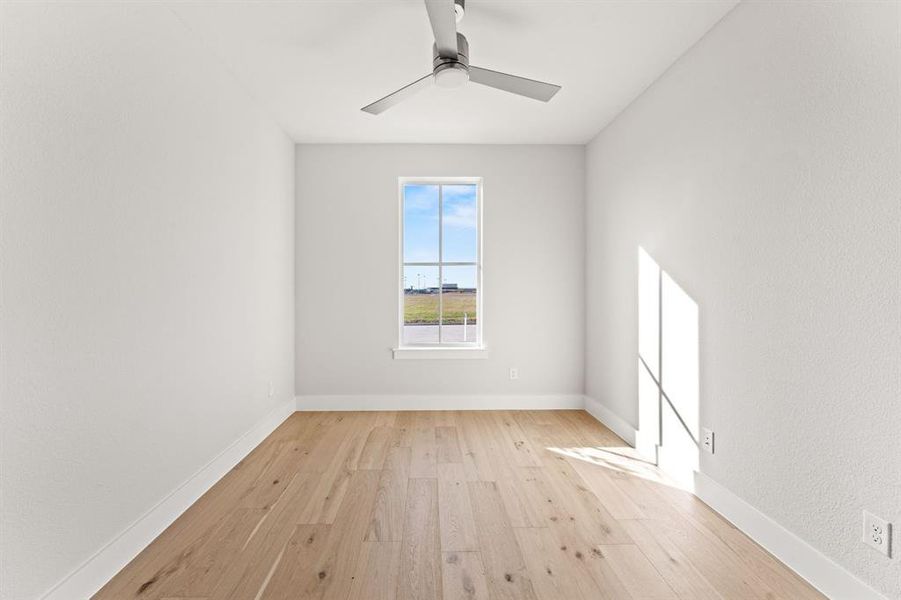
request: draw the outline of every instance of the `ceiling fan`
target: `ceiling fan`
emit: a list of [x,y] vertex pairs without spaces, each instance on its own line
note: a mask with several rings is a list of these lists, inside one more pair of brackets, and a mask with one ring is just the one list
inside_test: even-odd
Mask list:
[[372,114],[379,114],[434,83],[440,87],[449,88],[459,87],[469,81],[545,102],[549,101],[562,87],[556,85],[469,65],[469,47],[466,37],[456,31],[456,24],[462,19],[466,0],[424,0],[435,39],[433,46],[433,72],[382,98],[362,108],[362,111]]

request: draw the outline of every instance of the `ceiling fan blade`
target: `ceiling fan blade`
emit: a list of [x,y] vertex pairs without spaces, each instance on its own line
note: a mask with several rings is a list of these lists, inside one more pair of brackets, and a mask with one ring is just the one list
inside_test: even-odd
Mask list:
[[431,73],[408,85],[364,107],[361,110],[368,113],[376,115],[381,113],[397,104],[432,84],[433,76]]
[[478,67],[470,66],[469,71],[470,81],[523,96],[546,102],[550,100],[561,88],[560,86]]
[[453,0],[424,0],[433,31],[439,57],[456,59],[458,55],[455,8]]

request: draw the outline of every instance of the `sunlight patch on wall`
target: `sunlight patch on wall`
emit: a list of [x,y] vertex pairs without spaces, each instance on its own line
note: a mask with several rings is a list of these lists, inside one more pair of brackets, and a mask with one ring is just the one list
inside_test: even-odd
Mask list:
[[693,474],[699,467],[699,309],[697,304],[657,263],[642,247],[638,248],[638,313],[639,349],[638,372],[639,428],[636,437],[636,446],[644,454],[655,457],[661,468],[682,485],[689,488],[693,485]]
[[643,248],[639,247],[638,258],[638,343],[639,355],[637,367],[638,371],[639,428],[636,434],[636,448],[647,456],[656,458],[657,447],[660,443],[660,391],[657,383],[660,375],[659,367],[660,349],[660,269],[657,264]]

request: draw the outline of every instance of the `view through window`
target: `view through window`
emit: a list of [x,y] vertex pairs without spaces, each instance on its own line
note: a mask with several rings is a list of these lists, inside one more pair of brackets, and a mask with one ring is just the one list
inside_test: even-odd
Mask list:
[[401,345],[480,345],[480,245],[479,216],[480,186],[478,180],[454,180],[436,181],[402,180],[402,302]]

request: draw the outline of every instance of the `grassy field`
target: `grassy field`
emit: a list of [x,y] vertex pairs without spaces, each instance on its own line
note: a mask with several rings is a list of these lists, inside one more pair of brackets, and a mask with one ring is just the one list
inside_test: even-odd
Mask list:
[[[418,294],[404,293],[404,319],[407,324],[438,324],[438,294]],[[443,324],[463,324],[465,312],[468,324],[476,324],[476,293],[444,292],[443,297]]]

